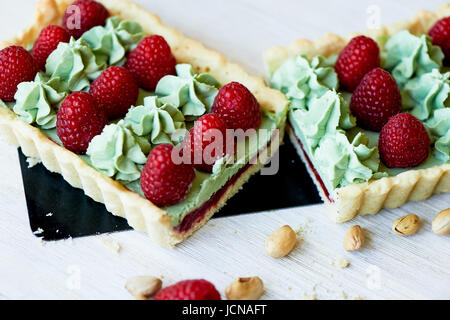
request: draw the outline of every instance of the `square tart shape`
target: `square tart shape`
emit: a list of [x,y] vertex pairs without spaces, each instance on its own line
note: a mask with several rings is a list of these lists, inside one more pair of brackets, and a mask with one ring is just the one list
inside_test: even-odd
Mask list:
[[[357,184],[353,184],[334,190],[330,197],[324,189],[323,184],[290,125],[286,127],[290,138],[307,168],[320,193],[322,199],[327,205],[330,218],[337,222],[344,222],[352,219],[358,215],[376,214],[384,208],[397,208],[410,201],[422,201],[430,197],[434,194],[450,193],[450,164],[445,164],[425,169],[416,170],[412,169],[392,177],[388,177]],[[338,54],[353,37],[363,34],[374,39],[385,36],[390,36],[402,30],[407,30],[416,35],[424,34],[428,32],[437,20],[450,15],[450,4],[443,4],[435,13],[423,10],[418,11],[412,18],[375,29],[369,30],[364,33],[353,33],[344,38],[334,34],[327,34],[313,42],[305,39],[297,39],[290,46],[284,47],[278,46],[270,49],[264,53],[264,61],[270,74],[280,67],[284,61],[303,53],[310,59],[318,55],[326,57],[334,54]]]
[[[239,66],[230,62],[221,54],[206,48],[199,42],[186,38],[178,31],[162,24],[159,18],[129,0],[96,0],[105,6],[112,15],[139,23],[147,34],[158,34],[164,37],[169,44],[177,61],[191,64],[197,72],[206,72],[214,76],[219,82],[225,84],[236,80],[245,85],[255,96],[263,109],[281,114],[280,131],[272,141],[273,146],[270,153],[246,170],[234,181],[211,207],[207,209],[200,221],[196,220],[188,231],[179,232],[172,226],[170,217],[166,212],[138,194],[129,190],[123,185],[86,164],[80,157],[52,141],[38,129],[24,122],[14,112],[0,107],[0,137],[7,142],[21,148],[25,156],[40,159],[48,171],[60,173],[69,184],[84,191],[86,195],[98,202],[104,203],[108,211],[117,216],[125,218],[131,227],[139,231],[146,232],[152,240],[163,246],[175,246],[190,236],[203,226],[242,186],[252,175],[260,170],[264,163],[276,150],[283,138],[288,102],[281,93],[266,86],[262,78],[253,77],[249,75]],[[74,0],[39,0],[32,22],[25,29],[10,40],[1,42],[0,49],[12,45],[19,45],[25,47],[36,40],[42,28],[52,24],[60,24],[65,10]]]

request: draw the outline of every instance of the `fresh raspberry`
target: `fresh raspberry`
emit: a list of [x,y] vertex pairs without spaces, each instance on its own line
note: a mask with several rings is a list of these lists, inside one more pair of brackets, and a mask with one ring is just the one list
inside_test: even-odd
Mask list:
[[357,36],[348,43],[340,53],[335,65],[335,71],[337,72],[341,88],[351,92],[357,87],[364,75],[373,69],[380,66],[380,54],[378,44],[372,39],[365,36]]
[[62,24],[63,28],[67,30],[70,35],[77,39],[81,37],[85,32],[91,29],[96,26],[105,25],[106,20],[109,16],[109,12],[107,10],[103,5],[98,2],[91,0],[76,0],[67,9],[64,15]]
[[211,113],[203,116],[195,122],[194,126],[191,130],[183,145],[183,150],[184,154],[189,153],[191,162],[197,170],[211,173],[215,161],[225,156],[227,141],[227,127],[218,115]]
[[173,146],[168,144],[163,144],[154,148],[150,154],[146,164],[141,173],[141,187],[147,199],[148,199],[156,205],[162,207],[173,205],[183,200],[189,192],[193,181],[195,177],[195,172],[192,166],[184,163],[176,164],[172,157],[172,152],[176,153]]
[[387,167],[392,168],[410,168],[418,166],[427,159],[430,147],[430,139],[426,129],[420,121],[412,115],[408,113],[401,113],[391,118],[381,131],[379,138],[379,148],[380,158]]
[[55,25],[50,25],[43,29],[42,30],[37,40],[34,44],[32,51],[32,54],[39,66],[41,70],[44,70],[48,56],[55,50],[60,42],[69,42],[70,38],[69,34],[66,30],[59,26]]
[[212,112],[218,114],[225,123],[229,129],[243,129],[244,131],[250,129],[257,129],[261,125],[262,115],[260,105],[252,93],[243,85],[237,82],[231,82],[220,89],[220,90],[212,106]]
[[33,57],[23,48],[19,46],[10,46],[0,51],[0,99],[6,102],[10,102],[14,101],[14,96],[17,90],[17,87],[19,83],[33,80],[36,74],[39,70],[39,67]]
[[117,66],[112,66],[105,70],[101,74],[92,84],[89,92],[95,100],[99,108],[104,109],[109,119],[112,120],[122,117],[126,114],[129,108],[136,103],[139,93],[139,88],[130,72],[125,68]]
[[107,123],[107,117],[103,110],[97,107],[93,98],[89,93],[83,92],[74,92],[67,97],[63,102],[57,115],[57,134],[64,146],[68,149],[78,154],[84,154],[88,148],[89,144],[94,137],[100,134]]
[[204,280],[185,280],[163,289],[156,295],[155,300],[221,300],[220,294],[217,290],[213,284],[208,281]]
[[158,35],[152,35],[141,40],[136,49],[130,53],[126,62],[126,67],[132,74],[136,80],[139,86],[147,90],[154,91],[159,80],[166,75],[174,75],[175,73],[176,60],[171,51],[171,48],[163,37]]
[[432,39],[433,44],[440,46],[447,60],[450,60],[450,17],[446,17],[437,21],[434,25],[430,30],[428,34]]
[[351,98],[350,105],[350,109],[353,115],[355,115],[358,121],[358,125],[365,129],[379,132],[382,128],[392,116],[401,112],[402,106],[401,101],[401,97],[397,83],[389,73],[379,67],[366,74],[355,90]]

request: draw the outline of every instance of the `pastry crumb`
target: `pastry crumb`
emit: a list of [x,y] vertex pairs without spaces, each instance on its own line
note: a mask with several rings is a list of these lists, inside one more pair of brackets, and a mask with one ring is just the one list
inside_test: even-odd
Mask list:
[[306,224],[302,224],[304,225],[299,225],[297,226],[293,229],[296,234],[299,235],[303,234],[306,230]]
[[117,241],[112,239],[103,238],[99,240],[104,246],[113,251],[116,253],[120,253],[122,249],[122,248],[121,244]]
[[305,219],[302,223],[298,224],[294,229],[293,227],[294,232],[301,237],[306,235],[312,233],[312,231],[309,225],[310,224],[310,220],[309,219]]
[[38,228],[35,232],[32,233],[35,235],[40,235],[45,232],[44,231],[42,228]]
[[315,284],[313,284],[310,289],[310,293],[304,293],[303,298],[305,300],[318,300],[316,292],[316,289],[317,285]]
[[341,258],[336,260],[333,262],[333,266],[334,265],[339,268],[343,269],[348,267],[350,264],[351,263],[347,260],[343,258]]
[[309,293],[304,293],[304,297],[303,295],[304,300],[318,300],[317,297],[318,296],[314,293],[308,294]]
[[28,168],[32,168],[36,166],[37,164],[41,163],[41,160],[36,158],[29,157],[29,158],[26,159],[26,160],[28,164]]
[[339,294],[342,299],[346,300],[347,299],[347,295],[344,291],[340,291]]

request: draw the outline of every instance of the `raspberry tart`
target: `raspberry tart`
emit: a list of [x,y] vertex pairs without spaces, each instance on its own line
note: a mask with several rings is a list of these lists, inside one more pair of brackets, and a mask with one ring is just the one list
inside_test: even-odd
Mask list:
[[291,140],[296,147],[319,191],[322,198],[329,206],[332,219],[338,222],[350,220],[357,215],[374,214],[385,208],[399,207],[409,201],[421,201],[434,194],[450,192],[450,82],[449,63],[450,5],[444,5],[435,13],[420,11],[412,19],[355,36],[344,38],[330,34],[316,41],[298,40],[288,47],[276,47],[266,52],[264,57],[271,86],[283,92],[290,101],[287,129]]
[[[194,233],[237,192],[254,173],[258,172],[277,150],[284,131],[288,102],[279,91],[266,87],[262,79],[251,77],[240,67],[227,61],[222,55],[207,49],[197,42],[186,38],[179,32],[163,25],[157,17],[127,0],[41,0],[31,25],[12,40],[1,44],[0,59],[0,135],[8,142],[20,147],[26,156],[41,159],[47,170],[59,173],[74,187],[83,189],[87,196],[104,204],[112,214],[125,218],[134,229],[148,233],[151,238],[162,245],[174,246]],[[228,134],[230,130],[246,132],[243,137]]]

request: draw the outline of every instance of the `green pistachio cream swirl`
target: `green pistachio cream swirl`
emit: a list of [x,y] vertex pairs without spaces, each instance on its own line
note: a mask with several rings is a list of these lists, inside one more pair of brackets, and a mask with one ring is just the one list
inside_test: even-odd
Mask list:
[[314,97],[310,102],[307,110],[299,109],[290,111],[289,117],[296,133],[306,144],[305,148],[311,158],[319,165],[317,169],[320,173],[327,188],[332,189],[345,186],[350,184],[369,180],[378,171],[379,163],[378,147],[368,147],[368,140],[363,133],[359,133],[351,140],[344,129],[350,129],[356,125],[355,120],[350,114],[348,104],[335,90],[329,90],[320,98]]
[[318,169],[328,189],[332,189],[354,183],[368,180],[377,172],[379,164],[378,151],[376,147],[368,148],[368,140],[362,132],[350,140],[345,131],[356,127],[356,120],[350,113],[348,102],[336,91],[338,87],[338,79],[331,62],[323,57],[317,56],[310,61],[304,56],[298,56],[288,60],[275,71],[270,79],[272,87],[279,89],[288,97],[291,103],[289,114],[289,118],[297,136],[306,142],[305,149],[312,160],[320,165]]
[[119,123],[106,126],[101,134],[95,137],[91,142],[87,151],[91,164],[97,169],[107,175],[119,181],[127,182],[131,182],[139,179],[141,171],[147,160],[147,156],[150,151],[151,146],[147,139],[136,135],[122,119]]
[[450,90],[450,72],[443,74],[440,73],[438,69],[433,69],[431,72],[423,74],[407,82],[402,93],[402,100],[404,109],[409,110],[409,112],[417,118],[422,121],[429,119],[433,114],[434,110],[446,108],[450,107],[450,101],[448,97]]
[[92,140],[88,149],[87,154],[90,158],[90,162],[94,167],[117,180],[127,183],[135,181],[139,179],[142,168],[146,161],[152,145],[167,143],[174,144],[171,137],[177,130],[185,127],[184,116],[178,109],[168,104],[161,104],[155,96],[151,96],[144,99],[144,105],[131,108],[125,118],[116,124],[111,124],[105,128],[103,132]]
[[58,90],[63,91],[87,91],[90,86],[90,82],[98,77],[102,71],[106,68],[106,64],[102,63],[99,64],[93,52],[86,42],[81,38],[76,40],[72,37],[69,43],[60,43],[55,51],[52,52],[46,62],[46,73],[52,81],[56,79],[59,81],[58,86]]
[[321,172],[333,188],[342,187],[350,184],[363,182],[368,180],[373,177],[378,170],[379,166],[379,155],[377,147],[370,148],[367,146],[368,142],[367,137],[361,132],[356,135],[350,142],[344,131],[336,131],[335,136],[328,135],[324,137],[314,154],[316,161],[322,167]]
[[47,76],[41,73],[38,73],[33,82],[23,82],[19,84],[15,96],[16,103],[13,108],[13,110],[21,119],[30,124],[36,124],[43,129],[51,129],[56,127],[56,117],[58,106],[66,96],[66,92],[59,92],[55,89],[58,81],[55,79],[49,80]]
[[163,103],[169,104],[178,108],[182,111],[183,115],[187,117],[198,117],[210,111],[215,98],[219,92],[220,85],[214,77],[206,73],[196,74],[194,70],[190,64],[178,64],[176,67],[177,76],[168,75],[162,78],[157,85],[155,92]]
[[407,81],[413,78],[432,71],[434,69],[438,69],[442,67],[442,63],[444,56],[441,49],[437,46],[432,45],[431,38],[426,35],[418,37],[405,30],[397,33],[388,40],[385,47],[386,52],[381,55],[384,57],[384,68],[390,72],[398,84],[400,88],[403,88]]
[[126,58],[126,53],[134,49],[145,34],[140,24],[126,20],[120,21],[118,17],[112,17],[107,19],[105,26],[97,26],[88,31],[83,34],[82,38],[92,50],[100,64],[104,63],[110,65],[123,65]]
[[306,109],[309,99],[321,96],[331,89],[337,89],[338,83],[337,75],[334,71],[332,64],[326,59],[320,56],[315,56],[310,63],[305,56],[300,55],[288,60],[278,69],[274,73],[271,79],[271,86],[279,90],[284,93],[291,103],[291,108],[295,109],[299,108]]
[[435,148],[434,155],[435,157],[444,163],[450,163],[450,107],[435,110],[433,116],[424,124],[428,129],[434,143]]
[[185,119],[181,111],[169,104],[162,104],[155,95],[144,98],[144,105],[131,108],[125,118],[125,123],[129,124],[132,131],[138,136],[148,136],[151,143],[155,145],[159,144],[168,143],[173,144],[172,135],[176,133],[177,130],[185,128]]

